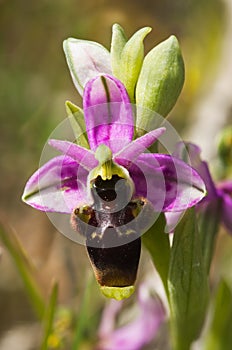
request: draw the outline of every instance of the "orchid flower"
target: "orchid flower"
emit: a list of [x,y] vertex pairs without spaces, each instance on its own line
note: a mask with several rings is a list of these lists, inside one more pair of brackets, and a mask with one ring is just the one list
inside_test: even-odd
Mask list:
[[96,350],[139,350],[152,341],[156,336],[162,324],[165,320],[165,311],[160,300],[156,297],[152,296],[151,291],[146,282],[144,282],[139,287],[136,306],[137,305],[138,310],[137,314],[132,321],[120,327],[116,328],[116,318],[123,305],[122,301],[119,303],[114,300],[111,300],[104,310],[99,330],[99,342]]
[[[101,45],[94,42],[70,38],[64,41],[64,51],[74,84],[83,99],[83,110],[68,102],[68,112],[76,118],[70,120],[79,137],[75,142],[52,139],[48,141],[49,145],[63,154],[53,158],[37,170],[27,182],[23,195],[23,201],[40,211],[70,214],[73,229],[84,237],[87,250],[97,279],[105,296],[119,299],[126,298],[133,292],[140,255],[141,243],[140,236],[149,229],[161,212],[179,212],[195,205],[205,196],[205,185],[198,173],[183,161],[166,154],[149,153],[148,149],[158,140],[165,131],[165,127],[153,128],[150,119],[151,113],[156,112],[166,116],[175,103],[183,85],[184,77],[184,65],[177,39],[173,36],[154,48],[143,60],[143,40],[152,28],[142,28],[127,41],[123,29],[118,25],[114,25],[110,52]],[[133,107],[131,103],[139,101],[139,109]]]
[[[70,213],[74,229],[83,233],[86,237],[86,243],[89,255],[98,281],[105,295],[120,299],[128,296],[133,293],[140,253],[140,236],[146,229],[147,222],[157,213],[164,211],[181,211],[198,203],[205,196],[205,186],[203,181],[195,170],[182,161],[169,155],[144,153],[166,130],[162,127],[151,131],[139,138],[133,140],[134,126],[133,113],[126,89],[120,81],[109,75],[101,75],[92,79],[86,84],[83,95],[84,117],[90,150],[72,142],[52,139],[48,143],[63,154],[50,160],[34,173],[27,183],[23,195],[23,199],[26,203],[39,210],[50,212]],[[139,218],[143,220],[133,220]]]

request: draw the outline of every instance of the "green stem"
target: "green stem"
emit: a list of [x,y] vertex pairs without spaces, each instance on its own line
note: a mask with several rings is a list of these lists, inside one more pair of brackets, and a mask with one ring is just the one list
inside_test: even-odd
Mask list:
[[142,241],[145,246],[149,252],[156,269],[159,274],[163,284],[165,290],[168,297],[168,288],[167,284],[169,267],[170,255],[170,249],[169,236],[165,232],[165,227],[166,223],[165,218],[163,213],[161,213],[155,223],[142,237]]
[[201,242],[197,225],[195,212],[192,208],[187,210],[185,214],[175,230],[171,254],[168,282],[171,323],[170,322],[174,350],[189,350],[191,343],[199,337],[205,318],[206,310],[208,302],[208,280],[202,255]]

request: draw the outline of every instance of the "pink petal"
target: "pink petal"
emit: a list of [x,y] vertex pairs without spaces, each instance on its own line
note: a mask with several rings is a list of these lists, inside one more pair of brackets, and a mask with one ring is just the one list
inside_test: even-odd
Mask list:
[[50,146],[51,146],[63,153],[63,154],[68,156],[75,160],[80,165],[87,170],[90,170],[96,166],[97,166],[98,162],[95,158],[94,153],[85,148],[82,147],[78,145],[68,141],[56,140],[52,139],[48,142]]
[[65,156],[60,156],[52,159],[45,164],[35,172],[27,182],[22,198],[24,202],[39,210],[50,212],[71,213],[74,208],[86,202],[87,193],[86,190],[86,183],[88,172],[74,161],[72,158]]
[[110,148],[114,154],[130,143],[133,137],[133,127],[134,123],[132,110],[127,92],[123,84],[115,78],[108,75],[102,75],[95,78],[88,82],[85,88],[83,99],[83,104],[86,124],[86,128],[91,149],[95,151],[100,144],[104,144]]
[[139,155],[144,152],[164,133],[166,129],[162,127],[151,131],[143,136],[138,138],[131,143],[126,146],[120,151],[116,154],[114,158],[117,163],[118,158],[119,159],[123,159],[128,161],[128,165],[135,160],[136,160]]

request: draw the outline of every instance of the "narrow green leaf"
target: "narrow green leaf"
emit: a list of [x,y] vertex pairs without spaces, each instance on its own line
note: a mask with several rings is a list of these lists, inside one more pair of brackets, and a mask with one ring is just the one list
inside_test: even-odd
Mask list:
[[169,236],[165,232],[166,221],[163,213],[161,213],[158,218],[154,224],[142,237],[142,241],[145,246],[149,252],[153,261],[155,267],[160,276],[167,294],[168,294],[167,283],[170,255],[170,249]]
[[119,77],[120,72],[121,58],[121,54],[124,47],[127,41],[123,28],[118,24],[114,24],[112,28],[111,50],[110,55],[111,53],[111,61],[112,71],[114,76]]
[[54,318],[56,310],[58,293],[58,284],[55,282],[52,287],[52,289],[49,301],[45,312],[44,320],[44,332],[43,339],[41,347],[41,350],[48,350],[49,348],[49,336],[52,334],[53,330],[53,326]]
[[151,116],[151,111],[158,113],[163,117],[166,117],[175,104],[183,86],[184,80],[184,64],[178,41],[175,36],[170,36],[168,39],[162,42],[151,50],[146,56],[143,62],[136,88],[136,103],[139,107],[137,118],[137,127],[146,131],[152,129],[152,126],[149,124]]
[[202,254],[201,245],[194,208],[187,211],[175,230],[173,244],[171,251],[170,265],[168,283],[170,308],[171,312],[171,327],[173,342],[173,350],[189,350],[191,344],[199,335],[203,325],[208,299],[208,286],[207,275],[203,261]]
[[232,321],[232,292],[226,282],[222,280],[218,288],[213,307],[213,315],[211,324],[209,332],[206,338],[204,349],[207,350],[231,350],[232,342],[232,333],[231,329]]
[[33,307],[38,318],[42,320],[45,308],[45,302],[42,296],[39,284],[37,282],[34,276],[36,271],[33,267],[33,265],[26,254],[19,241],[14,231],[8,226],[0,222],[0,239],[5,247],[8,251],[21,277],[25,287],[28,296],[32,306]]
[[125,86],[129,96],[132,103],[135,102],[135,88],[139,75],[141,69],[144,56],[144,48],[143,41],[147,34],[151,31],[151,27],[145,27],[136,32],[128,41],[125,45],[122,51],[121,57],[120,68],[120,72],[118,78],[123,82]]
[[86,133],[85,123],[83,110],[71,102],[70,101],[66,101],[65,105],[68,116],[75,138],[75,142],[79,145],[85,148],[90,149]]

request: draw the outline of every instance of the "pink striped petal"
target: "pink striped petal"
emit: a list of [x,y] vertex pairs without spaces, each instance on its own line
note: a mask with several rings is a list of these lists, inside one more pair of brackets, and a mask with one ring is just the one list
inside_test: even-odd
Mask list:
[[74,208],[86,202],[87,199],[86,184],[88,172],[74,161],[72,158],[65,156],[59,156],[50,160],[35,172],[27,182],[22,198],[24,202],[39,210],[50,212],[71,213]]
[[75,160],[80,165],[87,170],[90,170],[96,166],[97,166],[98,162],[95,158],[94,153],[85,148],[82,147],[78,145],[68,141],[56,140],[52,139],[48,141],[49,145],[63,153],[63,154],[68,156]]
[[101,75],[103,76],[98,76],[88,82],[85,88],[83,99],[83,103],[86,127],[89,143],[92,150],[95,151],[100,144],[104,144],[110,148],[114,154],[130,143],[133,137],[133,127],[134,123],[132,109],[128,95],[124,86],[120,81],[115,78],[108,75]]

